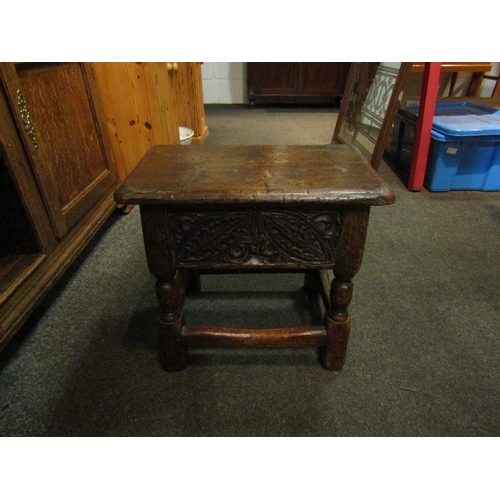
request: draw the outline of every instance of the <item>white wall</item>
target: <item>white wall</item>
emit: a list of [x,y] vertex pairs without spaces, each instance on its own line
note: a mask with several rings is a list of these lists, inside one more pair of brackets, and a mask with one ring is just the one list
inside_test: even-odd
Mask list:
[[202,65],[202,71],[204,102],[208,104],[214,103],[233,104],[248,103],[247,94],[246,62],[204,62]]

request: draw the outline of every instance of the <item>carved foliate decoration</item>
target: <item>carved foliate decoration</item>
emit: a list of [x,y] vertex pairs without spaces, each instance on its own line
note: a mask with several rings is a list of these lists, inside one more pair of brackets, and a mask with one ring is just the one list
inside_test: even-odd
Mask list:
[[187,267],[201,267],[205,266],[226,267],[245,264],[272,266],[276,265],[293,267],[332,264],[338,237],[339,221],[339,213],[334,211],[328,212],[292,212],[283,210],[263,211],[242,210],[240,211],[222,212],[172,213],[169,217],[169,222],[172,244],[175,248],[176,264]]

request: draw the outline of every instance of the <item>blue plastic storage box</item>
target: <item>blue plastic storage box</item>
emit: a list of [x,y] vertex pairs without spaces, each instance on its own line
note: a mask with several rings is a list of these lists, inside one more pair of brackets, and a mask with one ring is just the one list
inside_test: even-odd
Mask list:
[[[436,107],[424,185],[429,191],[471,190],[500,191],[500,110],[468,102],[438,103]],[[416,124],[419,109],[418,105],[398,109],[390,151],[391,158],[409,173],[411,165]]]

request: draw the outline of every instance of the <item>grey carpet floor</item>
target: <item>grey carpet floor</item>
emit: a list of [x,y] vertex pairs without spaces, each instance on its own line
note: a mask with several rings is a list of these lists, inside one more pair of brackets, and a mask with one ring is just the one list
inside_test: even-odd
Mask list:
[[[395,171],[384,161],[379,172],[396,191],[397,202],[389,207],[373,207],[363,265],[356,278],[351,308],[352,330],[346,365],[341,372],[327,372],[320,367],[315,350],[193,350],[191,364],[183,372],[167,373],[160,368],[156,358],[154,281],[146,267],[138,208],[127,215],[113,214],[86,250],[0,356],[0,436],[498,436],[500,432],[500,193],[473,192],[409,193]],[[203,295],[188,298],[185,309],[187,322],[213,322],[230,325],[275,326],[310,322],[300,290],[302,276],[288,274],[273,276],[238,275],[232,276],[207,275],[202,277]],[[208,144],[330,144],[338,110],[330,108],[247,108],[243,106],[207,106]]]

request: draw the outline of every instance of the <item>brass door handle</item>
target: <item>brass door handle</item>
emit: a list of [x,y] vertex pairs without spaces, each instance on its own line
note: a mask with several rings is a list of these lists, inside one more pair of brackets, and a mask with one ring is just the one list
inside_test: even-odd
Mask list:
[[178,71],[178,62],[170,63],[171,62],[167,63],[167,69],[170,73],[171,72],[177,73]]

